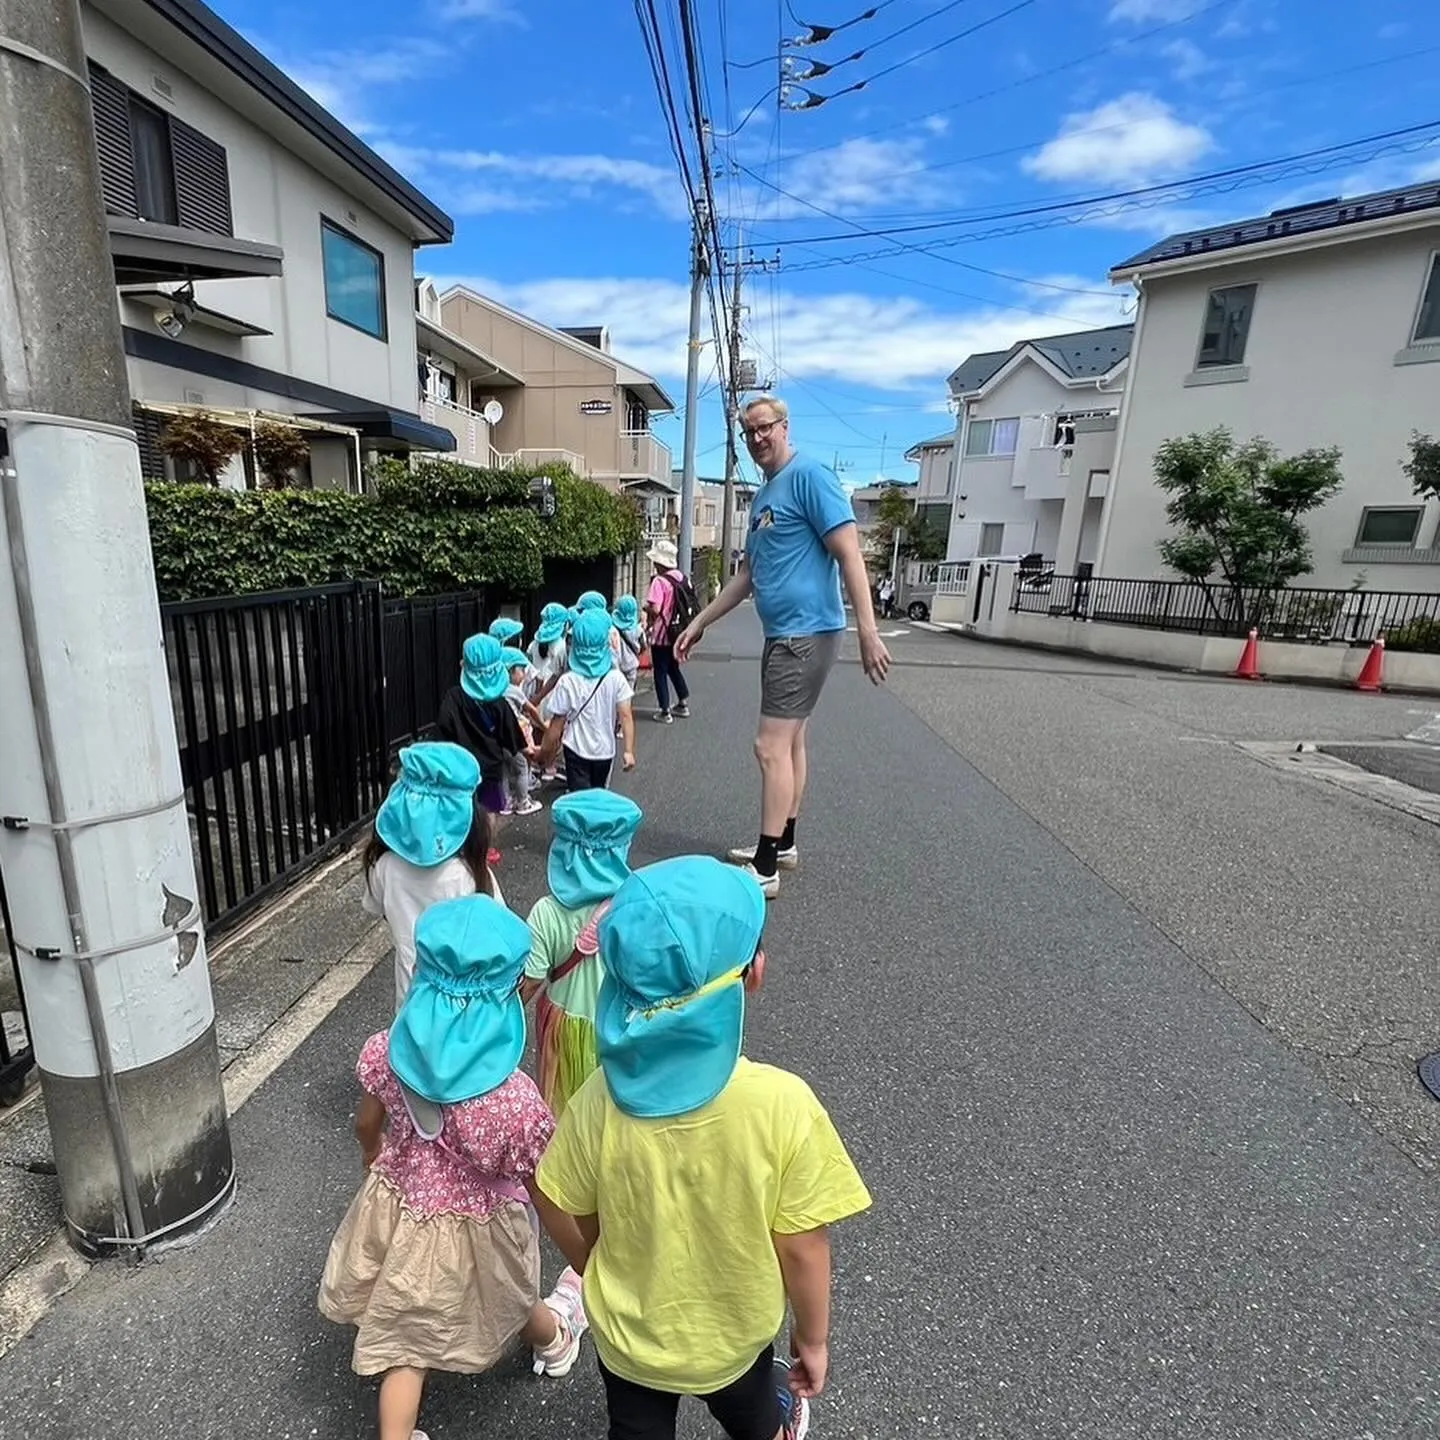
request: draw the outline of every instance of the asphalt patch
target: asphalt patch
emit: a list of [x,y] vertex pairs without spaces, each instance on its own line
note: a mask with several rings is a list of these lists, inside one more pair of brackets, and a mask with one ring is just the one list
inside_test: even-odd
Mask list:
[[1392,745],[1379,746],[1357,745],[1327,745],[1320,747],[1322,752],[1372,773],[1388,777],[1429,793],[1440,795],[1440,748],[1423,745]]

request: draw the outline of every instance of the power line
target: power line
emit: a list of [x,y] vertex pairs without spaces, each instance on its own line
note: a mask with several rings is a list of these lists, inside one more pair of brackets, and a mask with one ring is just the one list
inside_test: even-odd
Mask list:
[[838,149],[856,139],[868,138],[902,128],[955,111],[1064,72],[1167,31],[1192,23],[1212,13],[1236,4],[1239,0],[1213,0],[1210,4],[1191,14],[1121,38],[1099,48],[990,90],[966,98],[949,105],[847,137],[846,141],[797,153],[793,158],[826,153]]
[[[1085,197],[978,213],[968,217],[881,228],[873,232],[877,238],[947,229],[963,223],[1024,218],[1102,205],[1156,195],[1168,195],[1200,185],[1253,175],[1275,168],[1298,164],[1323,157],[1338,157],[1341,152],[1414,137],[1440,129],[1440,121],[1431,121],[1295,154],[1205,173],[1183,179]],[[802,238],[787,243],[811,245],[855,238],[851,231]]]

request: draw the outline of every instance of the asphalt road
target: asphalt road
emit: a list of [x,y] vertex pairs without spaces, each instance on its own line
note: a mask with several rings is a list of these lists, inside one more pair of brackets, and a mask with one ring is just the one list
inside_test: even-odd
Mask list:
[[[1438,1029],[1435,982],[1410,955],[1434,882],[1437,836],[1423,825],[1268,771],[1228,743],[1253,738],[1380,739],[1405,733],[1404,703],[1198,682],[906,633],[890,689],[875,691],[852,663],[837,669],[815,727],[813,788],[799,835],[804,868],[785,879],[767,931],[770,981],[751,1011],[747,1051],[804,1073],[828,1104],[877,1197],[872,1213],[837,1230],[834,1383],[816,1410],[817,1437],[1163,1437],[1167,1440],[1426,1440],[1440,1432],[1435,1186],[1384,1111],[1357,1103],[1287,1025],[1368,1023],[1375,1009],[1422,1003]],[[388,974],[382,965],[249,1102],[233,1125],[243,1182],[235,1213],[204,1241],[136,1271],[101,1266],[0,1364],[0,1431],[41,1437],[339,1437],[370,1433],[371,1388],[348,1373],[346,1336],[315,1314],[314,1288],[329,1237],[357,1184],[351,1067],[363,1038],[387,1019]],[[755,620],[743,611],[693,667],[695,719],[641,730],[640,771],[626,783],[648,812],[636,859],[726,846],[754,830]],[[437,1380],[422,1419],[431,1436],[594,1437],[603,1433],[599,1387],[589,1360],[567,1382],[535,1382],[521,1357],[480,1380]],[[541,817],[509,835],[502,877],[517,907],[537,893],[545,833]],[[1379,904],[1409,892],[1403,915],[1363,914],[1324,945],[1356,890],[1395,873]],[[693,1409],[681,1430],[688,1440],[713,1433]]]

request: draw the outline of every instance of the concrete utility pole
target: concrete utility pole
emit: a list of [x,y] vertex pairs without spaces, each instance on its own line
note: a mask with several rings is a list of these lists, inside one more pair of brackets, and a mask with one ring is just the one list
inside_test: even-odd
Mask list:
[[738,255],[733,271],[728,360],[730,384],[726,401],[726,460],[721,539],[722,558],[722,584],[729,578],[732,568],[732,559],[736,478],[738,469],[738,451],[737,428],[739,423],[741,390],[739,380],[740,355],[741,287],[745,263]]
[[0,0],[0,757],[0,852],[67,1225],[80,1249],[131,1253],[192,1232],[216,1215],[233,1193],[234,1173],[195,877],[104,215],[77,0]]
[[678,568],[687,576],[691,576],[696,474],[696,451],[699,404],[699,367],[702,344],[700,333],[703,297],[708,270],[708,260],[704,237],[707,212],[702,201],[696,205],[694,224],[683,442],[680,527],[678,546]]

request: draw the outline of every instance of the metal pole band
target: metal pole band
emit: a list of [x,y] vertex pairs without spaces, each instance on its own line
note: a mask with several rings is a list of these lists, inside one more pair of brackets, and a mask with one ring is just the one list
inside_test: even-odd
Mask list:
[[191,1227],[208,1216],[215,1213],[233,1198],[237,1185],[237,1173],[232,1170],[229,1180],[221,1191],[204,1205],[187,1215],[140,1237],[126,1237],[96,1234],[85,1230],[65,1216],[66,1227],[89,1247],[111,1246],[138,1250],[146,1248],[174,1232]]
[[150,816],[186,804],[186,796],[182,793],[144,807],[126,811],[118,811],[102,816],[57,822],[31,819],[24,816],[0,816],[0,824],[6,829],[17,831],[32,829],[64,832],[96,827]]
[[135,432],[132,428],[80,417],[54,415],[42,412],[11,410],[0,410],[0,425],[8,426],[17,422],[23,424],[57,426],[69,429],[83,430],[112,435],[118,438],[135,440]]
[[0,51],[5,51],[52,69],[75,81],[89,93],[89,80],[64,63],[24,43],[7,36],[0,36]]
[[199,905],[192,903],[191,910],[178,921],[150,935],[116,945],[76,952],[64,952],[58,947],[45,947],[33,946],[13,937],[12,942],[16,949],[24,951],[40,961],[53,962],[63,960],[83,961],[104,958],[148,947],[195,927],[202,920]]

